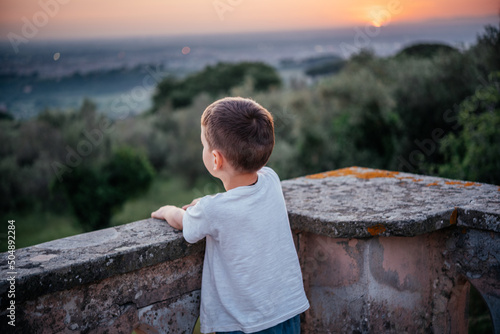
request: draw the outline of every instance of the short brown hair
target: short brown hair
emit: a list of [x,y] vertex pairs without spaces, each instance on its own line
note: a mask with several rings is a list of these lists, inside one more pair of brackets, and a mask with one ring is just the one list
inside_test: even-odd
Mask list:
[[272,152],[274,145],[274,124],[272,115],[266,109],[256,102],[250,99],[238,97],[227,97],[214,102],[205,109],[201,119],[201,123],[205,128],[205,136],[210,149],[215,149],[220,150],[233,167],[238,171],[243,172],[253,172],[258,170],[266,164]]

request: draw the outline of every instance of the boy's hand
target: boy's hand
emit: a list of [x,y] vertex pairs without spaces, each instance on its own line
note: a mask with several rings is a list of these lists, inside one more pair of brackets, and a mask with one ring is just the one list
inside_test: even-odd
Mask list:
[[188,210],[186,209],[188,208],[195,205],[199,202],[201,198],[195,198],[197,199],[193,199],[193,201],[189,204],[182,206],[183,211],[184,210]]
[[184,210],[174,206],[168,205],[162,207],[155,211],[151,213],[151,217],[154,218],[166,220],[168,224],[177,229],[182,230],[183,228],[182,220],[185,212]]

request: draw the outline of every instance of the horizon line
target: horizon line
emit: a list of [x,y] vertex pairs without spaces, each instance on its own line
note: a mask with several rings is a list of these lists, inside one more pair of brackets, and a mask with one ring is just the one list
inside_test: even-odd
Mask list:
[[[367,22],[363,24],[357,24],[338,26],[312,27],[296,28],[289,28],[266,30],[254,30],[230,32],[223,32],[219,31],[209,32],[190,32],[167,34],[163,33],[159,34],[118,35],[94,36],[62,37],[43,37],[36,39],[30,40],[30,43],[73,42],[108,41],[130,40],[137,39],[171,39],[191,37],[244,36],[250,36],[272,34],[281,34],[301,32],[305,33],[310,32],[339,31],[353,29],[358,27],[371,25]],[[468,24],[481,24],[485,27],[492,24],[493,18],[500,26],[500,15],[494,15],[472,16],[462,16],[451,18],[431,18],[423,20],[414,21],[396,22],[381,26],[380,29],[385,29],[391,27],[406,27],[419,26],[425,24],[439,26],[444,26],[455,25],[466,22]],[[6,35],[0,38],[0,44],[11,42]]]

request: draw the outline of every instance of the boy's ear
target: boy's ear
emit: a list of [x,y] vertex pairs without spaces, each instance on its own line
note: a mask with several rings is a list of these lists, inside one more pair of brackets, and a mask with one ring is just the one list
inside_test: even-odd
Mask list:
[[213,169],[216,170],[221,169],[223,165],[223,162],[224,158],[221,152],[217,150],[213,150],[212,152],[213,164]]

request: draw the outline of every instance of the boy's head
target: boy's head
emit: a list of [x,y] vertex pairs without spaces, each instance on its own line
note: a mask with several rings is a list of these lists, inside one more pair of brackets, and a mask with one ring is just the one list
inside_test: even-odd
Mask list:
[[266,164],[272,152],[274,145],[274,125],[272,115],[264,108],[253,100],[237,97],[229,97],[214,102],[205,109],[201,119],[201,124],[204,129],[205,138],[210,149],[220,151],[236,171],[241,172],[254,172],[258,170]]

